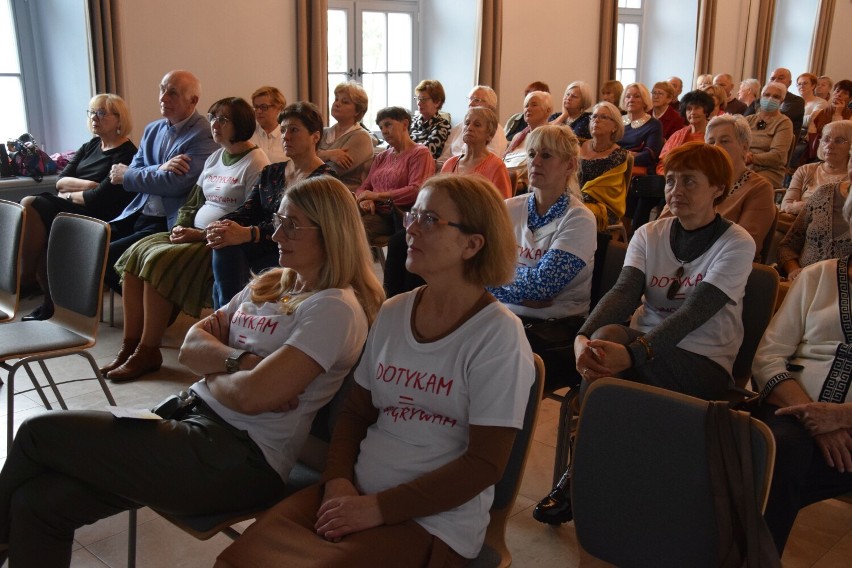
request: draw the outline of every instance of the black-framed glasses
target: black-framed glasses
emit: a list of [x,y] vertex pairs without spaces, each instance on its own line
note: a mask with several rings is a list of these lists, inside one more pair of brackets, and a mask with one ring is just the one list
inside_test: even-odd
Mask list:
[[469,232],[464,225],[457,223],[441,219],[432,213],[426,212],[417,212],[409,211],[404,214],[403,225],[407,229],[416,221],[423,231],[431,231],[438,225],[444,225],[456,228],[464,232]]
[[97,117],[99,120],[104,118],[106,116],[115,113],[111,113],[104,109],[93,110],[91,109],[87,109],[86,112],[88,118],[91,119]]
[[293,240],[296,239],[297,231],[302,230],[320,230],[320,227],[312,226],[298,226],[293,219],[278,213],[273,213],[273,225],[276,231],[280,228],[289,240]]
[[756,125],[756,129],[760,131],[766,129],[767,125],[767,123],[763,120],[759,120]]
[[217,122],[221,125],[225,125],[233,121],[232,119],[223,115],[215,115],[211,113],[208,113],[207,116],[208,121],[212,124],[212,123]]
[[269,110],[270,109],[275,107],[275,105],[263,104],[258,104],[260,105],[255,105],[253,106],[253,110],[257,112],[258,111],[265,112]]
[[676,296],[681,288],[682,284],[682,278],[684,274],[685,270],[682,264],[677,270],[671,283],[667,291],[666,296],[668,300],[674,300]]

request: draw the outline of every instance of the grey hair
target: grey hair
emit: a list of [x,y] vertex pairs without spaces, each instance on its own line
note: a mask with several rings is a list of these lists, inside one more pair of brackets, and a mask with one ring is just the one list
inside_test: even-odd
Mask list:
[[575,81],[566,86],[565,93],[566,93],[573,88],[578,88],[581,99],[582,110],[586,110],[593,105],[595,101],[593,92],[590,85],[583,81]]
[[496,92],[490,86],[480,85],[475,85],[469,93],[470,97],[476,90],[481,90],[485,91],[484,99],[479,106],[485,106],[496,112],[498,104],[498,98]]
[[757,79],[753,78],[749,78],[743,80],[740,85],[741,86],[745,85],[749,89],[750,89],[755,98],[759,98],[761,91],[761,84]]
[[711,129],[719,126],[730,125],[733,127],[737,140],[747,148],[751,146],[751,129],[746,119],[741,115],[722,114],[712,118],[708,123],[705,130],[705,138]]
[[[852,141],[852,120],[841,120],[831,122],[825,125],[822,132],[822,137],[817,150],[818,159],[825,160],[824,151],[822,141],[825,137],[831,135],[830,132],[834,132],[834,135],[840,135],[848,140]],[[852,156],[852,145],[850,145],[850,156]]]
[[782,92],[782,96],[786,96],[788,90],[786,85],[780,82],[776,81],[770,81],[762,88],[761,95],[766,88],[771,86],[780,89]]

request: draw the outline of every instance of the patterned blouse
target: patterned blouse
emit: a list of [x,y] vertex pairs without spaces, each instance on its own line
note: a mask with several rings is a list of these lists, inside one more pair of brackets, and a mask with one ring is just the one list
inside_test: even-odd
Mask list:
[[[551,299],[567,286],[587,264],[582,259],[566,251],[549,248],[535,267],[517,266],[514,280],[510,285],[488,288],[500,302],[519,305],[526,300],[542,301]],[[534,194],[530,194],[528,201],[528,216],[527,225],[530,230],[534,231],[565,215],[568,211],[569,199],[567,194],[563,194],[548,210],[542,217],[537,214]]]
[[[285,174],[289,161],[276,163],[266,166],[262,171],[258,182],[244,203],[234,211],[222,217],[222,219],[232,220],[243,226],[259,226],[262,242],[270,246],[278,246],[270,240],[274,231],[273,220],[273,213],[277,212],[283,195],[287,187]],[[332,169],[326,164],[322,164],[310,173],[308,177],[315,177],[323,175],[334,175]]]
[[598,159],[580,159],[579,164],[578,176],[579,186],[582,188],[585,183],[600,176],[606,172],[622,164],[627,158],[627,151],[619,147],[612,151],[609,155]]
[[778,263],[782,266],[790,260],[797,260],[800,266],[804,267],[819,261],[835,258],[842,258],[852,254],[852,238],[850,238],[849,227],[842,217],[842,208],[845,200],[839,191],[840,183],[822,185],[813,193],[805,207],[799,214],[788,232],[779,245],[778,252]]
[[445,143],[449,136],[451,128],[450,122],[438,114],[435,114],[430,120],[424,120],[422,116],[418,114],[413,120],[410,129],[410,137],[416,143],[426,146],[430,151],[434,159],[438,160],[442,153]]

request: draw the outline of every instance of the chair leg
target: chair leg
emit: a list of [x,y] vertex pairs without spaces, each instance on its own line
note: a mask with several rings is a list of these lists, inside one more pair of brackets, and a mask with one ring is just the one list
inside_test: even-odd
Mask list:
[[562,400],[560,406],[559,420],[557,434],[557,442],[553,473],[553,484],[555,486],[571,463],[573,451],[573,440],[576,427],[577,417],[574,411],[573,406],[579,394],[579,388],[571,388]]
[[[67,410],[67,406],[52,376],[43,360],[38,361],[40,367],[57,399],[57,402],[63,410]],[[39,392],[42,390],[34,380],[34,385]],[[35,378],[30,373],[31,379]],[[27,365],[27,369],[29,369],[29,365]]]
[[88,361],[95,374],[95,377],[98,381],[110,405],[116,406],[116,402],[94,358],[88,351],[83,351],[78,354],[89,360]]
[[[28,363],[23,363],[22,365],[27,373],[43,403],[46,409],[51,410],[52,406],[46,397],[41,386],[38,382]],[[10,385],[12,384],[10,379]],[[10,378],[11,380],[11,373]]]
[[128,538],[128,551],[127,568],[135,568],[136,564],[136,550],[137,528],[137,509],[131,509],[128,511],[129,515]]

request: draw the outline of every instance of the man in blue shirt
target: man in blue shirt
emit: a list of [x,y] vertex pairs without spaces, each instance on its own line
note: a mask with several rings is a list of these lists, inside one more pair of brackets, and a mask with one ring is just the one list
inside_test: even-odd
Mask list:
[[216,148],[207,120],[195,110],[200,97],[201,87],[199,79],[187,71],[175,70],[167,73],[161,81],[159,103],[163,118],[146,125],[138,150],[130,165],[115,164],[111,169],[110,178],[114,184],[122,184],[125,191],[137,194],[121,214],[111,222],[112,235],[105,281],[112,289],[121,292],[119,277],[113,266],[123,252],[136,242],[153,233],[169,231],[175,223],[178,210],[183,204],[190,189],[195,185],[207,158]]

